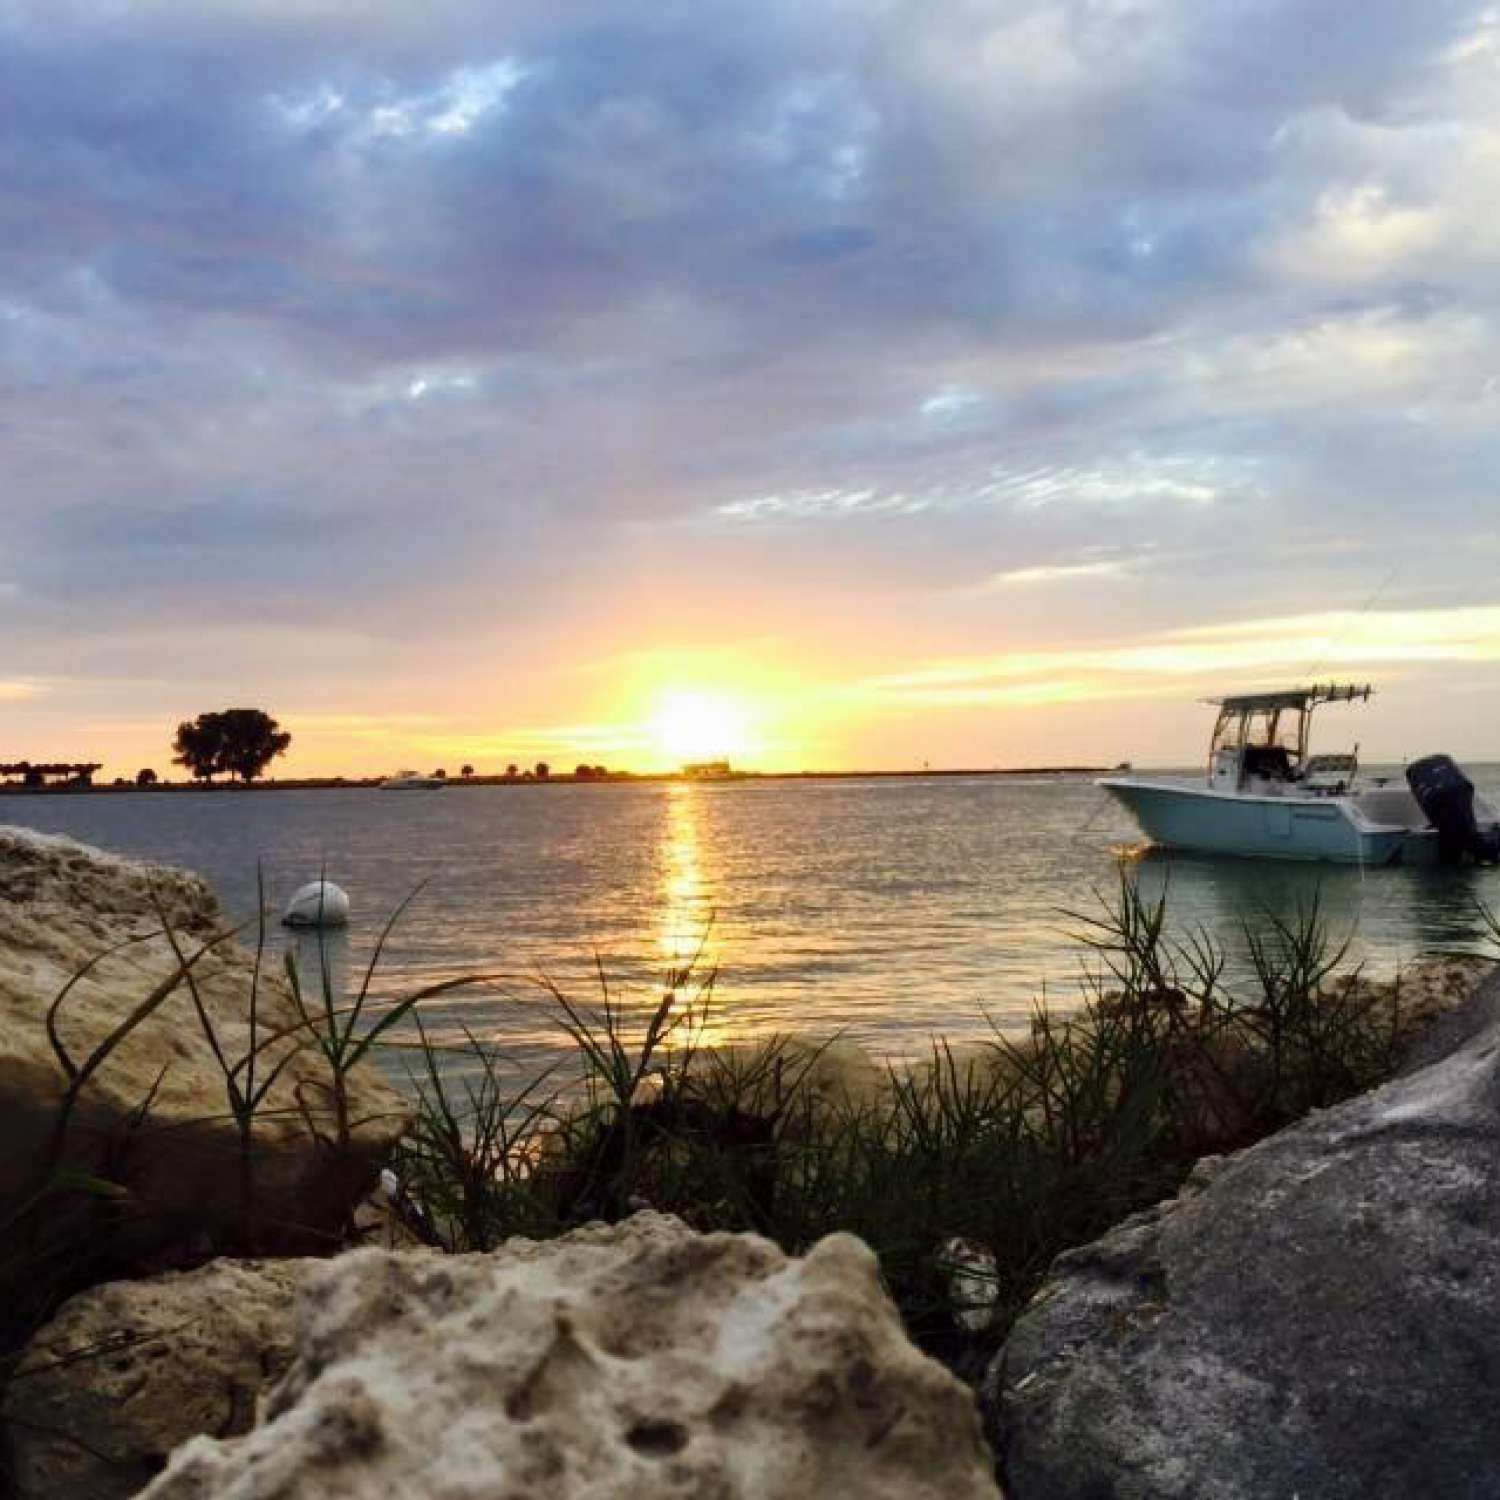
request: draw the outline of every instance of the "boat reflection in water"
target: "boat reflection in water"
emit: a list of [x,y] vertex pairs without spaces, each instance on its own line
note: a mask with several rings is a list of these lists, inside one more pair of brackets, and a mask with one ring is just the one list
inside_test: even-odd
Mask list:
[[1180,938],[1196,931],[1206,933],[1229,954],[1228,978],[1241,986],[1253,977],[1246,934],[1273,938],[1277,922],[1292,923],[1315,910],[1336,945],[1350,938],[1349,967],[1372,958],[1383,975],[1393,966],[1436,951],[1475,952],[1491,947],[1484,909],[1497,901],[1495,874],[1480,867],[1406,866],[1368,872],[1357,866],[1227,858],[1139,843],[1118,850],[1128,873],[1136,879],[1141,895],[1152,902],[1166,895],[1170,930]]

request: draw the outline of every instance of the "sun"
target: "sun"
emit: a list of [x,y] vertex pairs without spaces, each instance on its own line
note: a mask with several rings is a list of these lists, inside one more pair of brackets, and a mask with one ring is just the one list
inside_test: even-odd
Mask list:
[[734,697],[714,691],[680,689],[663,693],[651,721],[652,736],[661,753],[675,762],[692,762],[731,758],[744,754],[749,747],[749,713],[744,703]]

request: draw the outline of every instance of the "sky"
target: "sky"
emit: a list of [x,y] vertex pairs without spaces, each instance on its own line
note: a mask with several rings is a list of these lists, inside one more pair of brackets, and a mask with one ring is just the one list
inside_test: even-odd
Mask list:
[[1205,749],[1208,693],[1332,677],[1376,683],[1369,708],[1328,712],[1329,749],[1358,737],[1367,756],[1500,756],[1500,9],[1454,0],[694,0],[425,0],[0,0],[0,759],[102,760],[106,776],[168,766],[172,727],[203,710],[260,705],[294,733],[280,775],[581,761],[642,770],[717,752],[765,769],[1195,762]]

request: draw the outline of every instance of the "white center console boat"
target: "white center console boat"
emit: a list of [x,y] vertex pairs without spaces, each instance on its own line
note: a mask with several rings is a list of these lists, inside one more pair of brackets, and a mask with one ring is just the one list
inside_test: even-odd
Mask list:
[[1326,685],[1210,700],[1218,709],[1204,780],[1134,775],[1102,778],[1097,782],[1128,809],[1150,841],[1165,847],[1235,855],[1372,864],[1476,861],[1490,863],[1500,859],[1500,818],[1447,755],[1429,756],[1408,766],[1405,784],[1394,781],[1359,782],[1357,752],[1313,755],[1308,749],[1312,713],[1321,705],[1368,700],[1371,687]]
[[420,790],[440,790],[445,788],[447,782],[443,777],[426,776],[412,770],[403,770],[379,782],[380,789],[405,791]]

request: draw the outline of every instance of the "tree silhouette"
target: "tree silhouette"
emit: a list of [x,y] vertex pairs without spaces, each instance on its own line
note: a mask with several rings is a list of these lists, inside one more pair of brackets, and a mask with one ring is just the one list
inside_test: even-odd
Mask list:
[[135,784],[140,787],[146,787],[156,784],[159,779],[154,769],[147,767],[138,771],[135,778]]
[[515,780],[519,774],[519,770],[516,764],[512,763],[507,765],[505,772],[505,778],[509,780]]
[[474,767],[470,764],[465,764],[461,769],[460,775],[466,779],[470,778],[475,774]]
[[276,720],[260,709],[232,708],[218,712],[201,714],[194,720],[179,724],[173,744],[174,762],[186,766],[195,777],[211,780],[216,773],[230,773],[248,783],[261,773],[273,758],[284,753],[291,743],[291,733],[281,730]]
[[535,778],[538,780],[545,780],[549,778],[550,774],[550,768],[547,762],[537,762],[535,769]]
[[183,722],[178,725],[172,747],[174,751],[173,762],[187,768],[195,778],[212,781],[215,773],[223,769],[221,758],[222,744],[222,716],[218,714],[202,714],[196,720]]

